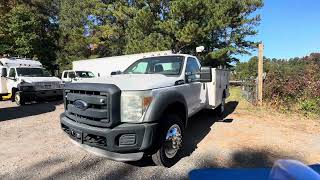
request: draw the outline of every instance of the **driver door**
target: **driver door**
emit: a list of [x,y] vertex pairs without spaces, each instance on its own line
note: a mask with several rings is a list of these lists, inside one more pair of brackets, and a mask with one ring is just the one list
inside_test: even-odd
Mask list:
[[189,100],[188,106],[190,107],[189,110],[191,114],[193,114],[197,112],[201,109],[203,103],[201,97],[205,89],[203,89],[203,83],[198,82],[196,79],[196,75],[200,70],[200,65],[198,61],[194,58],[193,57],[189,57],[187,60],[186,69],[186,82],[188,83],[187,96]]
[[11,68],[10,67],[9,72],[7,79],[7,85],[8,93],[12,93],[12,89],[15,88],[17,88],[18,83],[17,79],[17,75],[16,70],[15,68]]

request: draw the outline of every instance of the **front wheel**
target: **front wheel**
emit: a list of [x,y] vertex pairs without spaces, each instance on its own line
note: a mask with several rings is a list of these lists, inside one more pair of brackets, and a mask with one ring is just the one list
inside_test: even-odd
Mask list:
[[21,92],[22,91],[17,91],[16,93],[15,91],[14,99],[16,103],[16,104],[20,106],[21,105],[25,105],[25,99]]
[[161,138],[162,143],[159,150],[154,154],[152,155],[152,159],[155,164],[159,166],[171,167],[172,166],[178,161],[179,161],[181,152],[182,144],[182,140],[184,133],[184,129],[183,124],[180,117],[176,115],[168,115],[163,118],[162,117],[162,122],[167,122],[163,129],[162,134],[163,134]]

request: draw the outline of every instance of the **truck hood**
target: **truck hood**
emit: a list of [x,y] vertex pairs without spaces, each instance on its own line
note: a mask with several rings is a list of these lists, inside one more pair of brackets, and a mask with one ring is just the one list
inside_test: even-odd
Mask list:
[[24,80],[24,81],[29,83],[42,82],[59,82],[62,81],[58,78],[56,77],[25,77],[21,76],[23,77],[19,77],[19,79]]
[[98,83],[113,84],[117,86],[122,90],[147,90],[165,87],[172,86],[173,86],[178,79],[178,77],[171,77],[160,74],[122,74],[118,75],[115,75],[107,77],[101,77],[97,78],[85,79],[78,82],[85,83]]

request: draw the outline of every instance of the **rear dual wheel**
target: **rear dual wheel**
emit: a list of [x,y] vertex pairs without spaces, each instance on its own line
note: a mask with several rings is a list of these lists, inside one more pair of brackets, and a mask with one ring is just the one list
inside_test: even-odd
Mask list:
[[156,153],[152,155],[152,159],[155,164],[159,166],[171,167],[172,166],[177,162],[180,160],[181,156],[182,140],[184,133],[184,127],[181,119],[179,116],[172,114],[168,114],[170,115],[166,115],[162,118],[161,122],[166,122],[166,124],[162,130],[161,144],[160,148]]

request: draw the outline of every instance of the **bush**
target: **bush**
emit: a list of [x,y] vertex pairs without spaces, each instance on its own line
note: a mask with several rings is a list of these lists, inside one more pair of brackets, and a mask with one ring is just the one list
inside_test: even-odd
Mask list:
[[310,113],[320,114],[320,98],[318,99],[310,99],[301,101],[299,105],[299,109],[306,112],[312,112]]
[[265,81],[264,98],[271,104],[278,107],[283,107],[290,110],[298,106],[298,109],[306,112],[310,112],[315,113],[320,115],[320,72],[318,71],[320,67],[320,56],[316,58],[308,56],[301,59],[297,59],[286,61],[275,61],[268,65],[273,68],[268,69],[267,77]]
[[[273,106],[286,110],[301,110],[305,112],[312,112],[320,115],[320,53],[313,53],[308,56],[301,58],[295,58],[287,60],[281,59],[272,59],[264,58],[264,70],[267,74],[266,78],[264,82],[264,87],[263,91],[264,95],[264,100]],[[258,57],[253,57],[247,62],[239,62],[234,69],[233,75],[235,80],[255,80],[257,76]],[[252,88],[253,93],[256,88]]]

